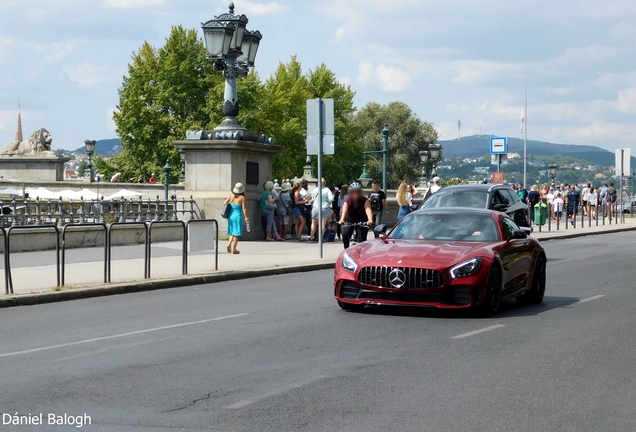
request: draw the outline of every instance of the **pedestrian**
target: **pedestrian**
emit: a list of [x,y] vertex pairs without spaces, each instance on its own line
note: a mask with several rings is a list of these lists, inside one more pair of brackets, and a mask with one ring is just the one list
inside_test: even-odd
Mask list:
[[[373,215],[375,227],[382,223],[382,218],[385,211],[388,216],[389,210],[387,203],[387,197],[385,191],[381,190],[379,181],[374,180],[372,184],[372,190],[368,197],[371,203],[371,207]],[[380,235],[376,233],[375,236],[376,238]],[[408,186],[412,190],[412,186]],[[413,196],[412,191],[411,196]]]
[[396,196],[397,201],[399,208],[398,216],[398,220],[400,220],[411,212],[412,195],[408,192],[408,188],[406,183],[401,183],[398,189]]
[[522,202],[527,205],[528,203],[528,197],[529,193],[527,189],[524,187],[523,183],[519,183],[517,186],[517,191],[516,191],[518,196],[521,201]]
[[265,223],[266,241],[283,241],[278,234],[275,221],[275,211],[277,207],[275,195],[272,192],[274,188],[274,183],[268,180],[264,185],[264,189],[261,195],[261,210]]
[[617,195],[617,191],[613,182],[611,182],[607,191],[606,197],[608,216],[611,220],[616,212]]
[[279,193],[274,187],[273,193],[276,195],[277,212],[278,216],[278,221],[279,235],[284,241],[287,235],[286,232],[287,227],[289,224],[289,218],[292,211],[290,207],[290,196],[289,192],[292,186],[287,183],[282,183]]
[[307,221],[304,214],[303,209],[308,201],[306,196],[301,196],[302,186],[300,183],[296,183],[293,188],[292,196],[293,200],[293,212],[296,217],[296,221],[295,234],[298,241],[301,241],[302,237],[302,233]]
[[424,197],[423,201],[426,202],[433,194],[437,192],[442,188],[441,184],[441,180],[439,176],[435,176],[432,181],[433,184],[429,187]]
[[410,184],[409,183],[407,190],[408,188],[408,193],[409,191],[414,199],[418,192],[414,185]]
[[[317,186],[312,192],[312,199],[313,203],[312,208],[312,224],[310,236],[310,241],[318,241],[319,222],[322,224],[322,229],[323,235],[326,230],[328,221],[331,215],[331,204],[333,200],[333,195],[329,188],[325,186],[327,181],[323,178],[321,181],[321,186]],[[321,203],[319,203],[319,198],[321,195]]]
[[243,225],[244,223],[249,224],[250,222],[247,214],[245,194],[244,195],[245,189],[243,183],[236,183],[231,195],[228,196],[223,205],[230,204],[231,210],[228,219],[228,227],[227,232],[229,236],[229,241],[227,247],[227,252],[234,254],[241,254],[237,249],[238,242],[242,235]]
[[597,213],[598,198],[598,194],[593,186],[590,186],[589,190],[586,197],[586,201],[588,206],[588,217],[593,217],[591,218],[596,219]]
[[[338,197],[338,204],[339,210],[337,218],[339,222],[342,216],[342,211],[344,203],[348,196],[349,192],[349,187],[347,184],[343,184],[340,189],[340,193]],[[337,236],[338,240],[341,240],[342,229],[340,224],[337,224]]]
[[155,184],[157,183],[157,179],[155,173],[152,173],[151,177],[150,177],[148,182],[151,184]]
[[[350,185],[348,189],[349,193],[343,204],[339,224],[365,224],[365,226],[359,226],[358,231],[359,235],[358,242],[361,243],[367,240],[369,226],[373,225],[373,216],[370,201],[362,194],[362,186],[356,182]],[[350,245],[350,240],[355,228],[351,226],[344,226],[342,232],[342,238],[344,249],[347,249]],[[404,184],[404,191],[406,191],[406,184]]]
[[532,186],[531,190],[528,194],[528,203],[530,214],[530,216],[533,222],[537,222],[534,219],[534,209],[539,203],[541,199],[541,195],[539,191],[539,186],[540,185],[536,184]]
[[567,199],[568,212],[570,216],[570,222],[572,226],[575,226],[575,219],[578,213],[581,198],[579,192],[574,185],[572,185],[566,197]]
[[563,201],[561,192],[556,192],[556,194],[553,200],[552,201],[552,207],[554,219],[558,227],[558,225],[560,220],[562,216],[562,212],[564,207],[564,199]]
[[588,217],[589,208],[589,204],[588,200],[591,186],[591,183],[588,182],[586,186],[581,191],[583,211],[585,217]]

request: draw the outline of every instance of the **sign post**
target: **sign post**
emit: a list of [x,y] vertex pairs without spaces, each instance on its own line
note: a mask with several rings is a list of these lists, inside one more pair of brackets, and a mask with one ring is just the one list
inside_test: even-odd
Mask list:
[[[497,159],[497,174],[501,174],[501,165],[502,155],[506,155],[508,152],[507,141],[507,137],[490,137],[490,155],[496,155]],[[497,181],[501,180],[503,184],[503,175],[497,177]],[[495,176],[493,176],[493,184],[495,180]]]
[[307,100],[307,155],[317,155],[317,160],[318,180],[317,184],[318,192],[318,204],[319,214],[318,229],[319,255],[322,260],[323,257],[323,243],[324,237],[322,219],[322,192],[323,188],[322,181],[322,158],[323,154],[335,154],[334,103],[334,99],[322,99],[319,98]]
[[618,205],[620,210],[621,216],[621,222],[624,223],[623,202],[623,181],[625,172],[630,173],[631,171],[631,148],[617,148],[615,151],[615,166],[616,176],[618,180],[619,185],[618,190],[619,201]]

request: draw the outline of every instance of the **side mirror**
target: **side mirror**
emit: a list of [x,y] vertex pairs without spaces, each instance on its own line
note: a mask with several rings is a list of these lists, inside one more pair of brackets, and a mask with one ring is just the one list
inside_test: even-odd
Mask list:
[[510,240],[514,240],[525,239],[529,236],[528,235],[524,230],[518,229],[516,230],[514,230],[510,238]]
[[385,224],[380,224],[375,227],[373,231],[374,231],[375,234],[380,235],[385,235],[387,231],[387,225]]
[[509,207],[505,204],[495,204],[492,209],[496,211],[504,211]]

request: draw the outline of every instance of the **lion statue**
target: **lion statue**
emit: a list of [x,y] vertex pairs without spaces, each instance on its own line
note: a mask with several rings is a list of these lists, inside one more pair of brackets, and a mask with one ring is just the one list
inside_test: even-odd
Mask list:
[[44,128],[36,130],[27,140],[21,142],[15,141],[7,145],[1,154],[16,155],[29,155],[52,154],[51,143],[52,145],[52,138],[49,132]]

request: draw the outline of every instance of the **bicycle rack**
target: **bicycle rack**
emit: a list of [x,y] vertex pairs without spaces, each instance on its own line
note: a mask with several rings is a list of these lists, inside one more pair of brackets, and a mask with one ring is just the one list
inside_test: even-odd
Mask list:
[[[189,240],[189,231],[188,229],[191,224],[213,223],[215,231],[215,246],[214,244],[215,252],[215,271],[218,271],[218,260],[219,252],[218,248],[219,240],[219,227],[217,219],[199,219],[197,220],[189,220],[186,224],[186,231],[188,234],[188,242]],[[185,245],[186,249],[186,261],[185,274],[187,274],[188,268],[187,241]]]
[[152,230],[153,226],[158,225],[180,225],[182,228],[182,274],[185,275],[187,274],[187,243],[188,239],[187,234],[186,225],[183,221],[177,220],[178,221],[152,220],[148,225],[147,257],[147,278],[151,278],[151,257],[152,235]]
[[24,226],[16,225],[8,228],[5,235],[5,281],[6,285],[5,289],[7,294],[14,294],[11,272],[10,253],[10,241],[11,233],[17,230],[32,229],[53,229],[56,234],[56,268],[57,286],[60,286],[60,231],[57,225]]
[[61,277],[61,287],[65,286],[65,263],[66,265],[65,253],[66,249],[65,240],[66,233],[68,228],[83,227],[102,227],[104,234],[104,276],[103,280],[107,284],[108,257],[108,250],[109,252],[108,243],[108,229],[106,225],[102,223],[80,223],[78,224],[69,224],[65,225],[62,231],[61,260],[61,271],[60,269]]
[[135,221],[133,222],[112,222],[107,228],[107,283],[111,283],[111,272],[112,250],[112,235],[113,227],[118,226],[136,226],[143,227],[145,235],[144,252],[144,279],[149,279],[149,228],[146,222]]

